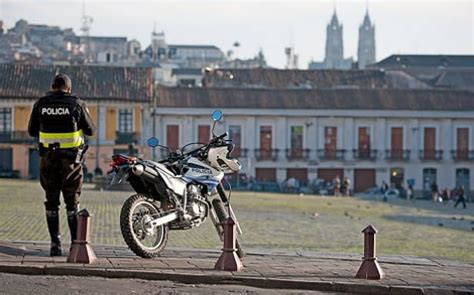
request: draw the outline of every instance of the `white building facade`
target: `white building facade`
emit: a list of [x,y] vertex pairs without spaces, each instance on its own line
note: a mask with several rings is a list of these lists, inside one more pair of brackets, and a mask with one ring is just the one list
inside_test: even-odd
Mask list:
[[[400,187],[412,183],[417,194],[429,191],[433,182],[437,183],[440,189],[446,188],[451,189],[463,184],[467,191],[474,188],[474,109],[472,103],[464,98],[474,98],[474,93],[459,92],[461,102],[454,108],[444,110],[430,105],[402,106],[413,100],[422,100],[433,92],[419,92],[415,96],[398,103],[395,109],[390,101],[397,98],[390,93],[383,106],[373,109],[373,101],[384,100],[384,94],[364,103],[371,109],[363,109],[363,99],[354,98],[359,106],[353,109],[338,105],[331,109],[332,101],[326,104],[324,94],[307,91],[304,95],[319,95],[306,106],[295,101],[295,93],[290,93],[288,97],[281,97],[278,90],[260,90],[272,101],[271,95],[283,105],[279,108],[265,107],[262,97],[251,94],[252,90],[238,90],[244,93],[249,91],[248,101],[243,101],[239,94],[235,95],[236,90],[211,90],[201,93],[209,107],[203,106],[203,101],[190,100],[186,93],[167,93],[156,110],[156,135],[166,145],[173,147],[204,140],[210,136],[210,115],[214,109],[221,109],[224,114],[224,121],[216,127],[216,133],[228,132],[238,147],[235,152],[243,164],[242,172],[261,181],[282,182],[291,177],[296,178],[304,185],[317,178],[330,181],[337,176],[350,178],[355,192],[361,192],[384,181]],[[351,99],[346,90],[340,99]],[[431,102],[442,99],[442,93],[431,100]],[[295,108],[285,106],[287,99]],[[296,97],[303,93],[296,91]],[[289,90],[281,90],[287,94]],[[173,101],[167,99],[175,97]]]

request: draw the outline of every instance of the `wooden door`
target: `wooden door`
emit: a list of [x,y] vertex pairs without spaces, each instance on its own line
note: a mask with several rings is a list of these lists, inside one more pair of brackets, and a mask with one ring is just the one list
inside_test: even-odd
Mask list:
[[469,129],[467,128],[457,128],[457,158],[460,159],[466,159],[468,158],[469,148]]
[[354,191],[357,192],[363,192],[370,188],[376,186],[376,174],[375,169],[354,169]]
[[328,157],[334,157],[336,156],[337,144],[337,127],[325,127],[325,146],[324,144],[325,152],[325,156]]
[[304,168],[288,168],[287,171],[287,179],[292,178],[297,179],[300,185],[301,186],[306,186],[308,181],[308,169]]
[[257,181],[276,182],[276,169],[274,168],[256,168],[256,179]]
[[391,130],[391,154],[392,158],[401,158],[403,154],[403,128],[401,127],[392,127]]
[[271,157],[272,147],[272,126],[261,126],[260,129],[260,154],[262,158],[269,158]]
[[344,170],[342,169],[333,169],[325,168],[321,168],[317,170],[318,178],[326,181],[331,182],[338,176],[341,181],[344,177]]
[[198,142],[203,143],[208,143],[210,139],[210,126],[208,125],[199,125],[198,128]]
[[11,148],[0,148],[0,171],[12,171],[13,167],[13,149]]
[[368,127],[359,127],[358,130],[358,154],[359,158],[368,158],[370,154],[370,131]]
[[167,125],[166,128],[166,137],[167,141],[166,143],[169,148],[173,150],[175,150],[179,148],[179,125]]
[[425,127],[424,130],[424,158],[427,159],[433,159],[435,158],[436,140],[436,132],[435,128],[431,127]]

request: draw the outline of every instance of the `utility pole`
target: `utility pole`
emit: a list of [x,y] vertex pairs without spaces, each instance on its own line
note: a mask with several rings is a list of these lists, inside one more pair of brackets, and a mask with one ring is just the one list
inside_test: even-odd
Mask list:
[[[97,100],[96,111],[97,124],[96,139],[96,150],[95,167],[96,165],[95,171],[99,171],[100,167],[100,145],[101,125],[100,106],[100,101],[99,99]],[[94,80],[94,93],[96,90],[96,84]]]
[[83,2],[83,12],[81,20],[82,21],[82,25],[80,29],[83,33],[83,35],[85,39],[85,63],[88,63],[92,61],[91,59],[90,42],[90,31],[93,20],[94,19],[90,16],[86,15],[85,6],[85,0]]

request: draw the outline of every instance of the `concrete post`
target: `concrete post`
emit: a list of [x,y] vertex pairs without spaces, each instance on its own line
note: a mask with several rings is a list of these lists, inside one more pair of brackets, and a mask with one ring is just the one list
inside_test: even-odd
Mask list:
[[362,263],[356,275],[357,278],[370,279],[378,280],[383,278],[384,274],[380,266],[377,261],[376,254],[376,240],[375,236],[377,231],[372,225],[368,225],[362,232],[364,233],[364,255]]
[[79,263],[92,264],[96,262],[97,260],[96,256],[90,245],[90,220],[91,216],[87,210],[83,209],[78,213],[78,217],[77,236],[72,245],[71,246],[71,250],[67,258],[67,262],[72,263]]
[[230,217],[225,220],[224,225],[224,246],[222,254],[218,260],[215,265],[215,270],[232,271],[240,271],[243,267],[242,263],[239,258],[236,252],[236,226],[234,220]]

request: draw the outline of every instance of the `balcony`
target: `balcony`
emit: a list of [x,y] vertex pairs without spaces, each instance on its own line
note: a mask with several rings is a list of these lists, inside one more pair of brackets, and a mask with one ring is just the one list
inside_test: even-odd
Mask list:
[[390,149],[385,151],[385,159],[395,161],[408,161],[410,158],[410,150],[394,150]]
[[310,149],[301,149],[296,148],[292,149],[286,149],[286,156],[287,160],[292,161],[297,160],[301,160],[305,161],[309,159],[310,151]]
[[438,161],[442,160],[443,156],[443,151],[441,150],[420,150],[419,152],[419,156],[420,160],[424,160],[425,161],[429,160]]
[[346,150],[340,149],[342,150],[334,150],[318,149],[317,152],[318,158],[321,160],[338,160],[340,161],[345,159],[345,156]]
[[117,131],[116,134],[115,144],[128,144],[137,143],[139,140],[139,134],[136,132],[123,132]]
[[24,144],[33,144],[39,141],[37,140],[39,139],[30,136],[27,131],[12,131],[8,132],[0,132],[0,143]]
[[377,159],[378,151],[379,150],[367,150],[353,149],[353,158],[357,160],[367,160],[374,161]]
[[473,161],[474,159],[474,152],[473,150],[467,151],[469,150],[451,150],[452,159],[455,161]]
[[276,161],[278,158],[278,154],[279,150],[277,149],[255,149],[255,157],[257,161]]
[[232,156],[235,157],[246,158],[248,155],[248,149],[244,149],[236,147],[235,147],[233,151],[232,152]]

